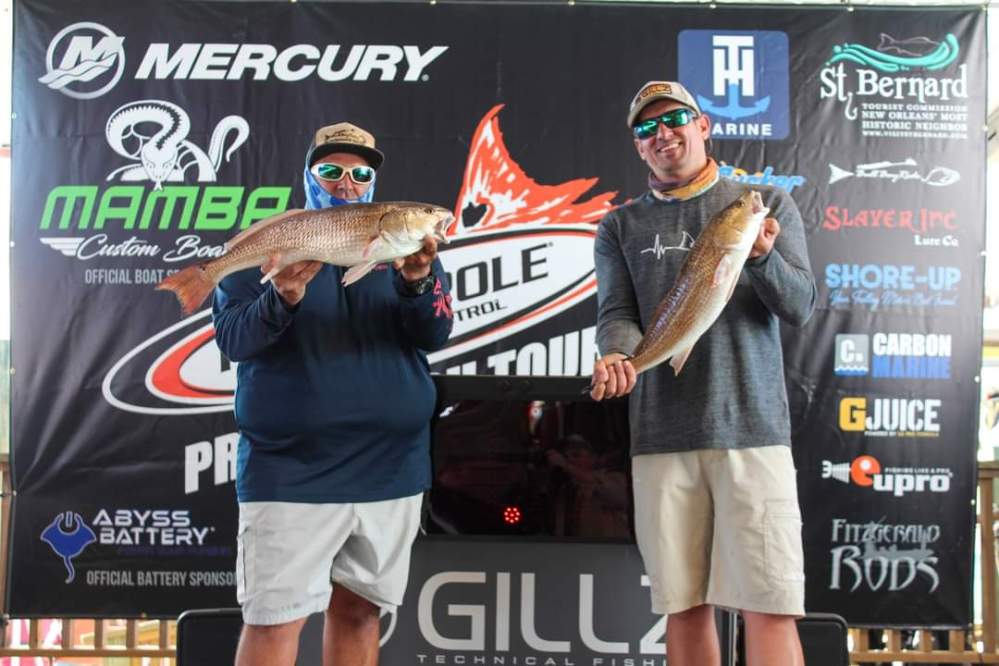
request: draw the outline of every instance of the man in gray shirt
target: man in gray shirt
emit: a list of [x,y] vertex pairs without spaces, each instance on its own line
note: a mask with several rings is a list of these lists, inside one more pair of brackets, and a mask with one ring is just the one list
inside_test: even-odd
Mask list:
[[598,297],[597,342],[603,357],[595,364],[591,396],[596,400],[631,394],[629,407],[637,541],[650,579],[653,612],[668,614],[667,641],[671,666],[703,666],[720,663],[713,605],[743,612],[749,666],[804,664],[794,619],[804,614],[804,582],[800,515],[790,443],[790,425],[778,321],[801,327],[813,312],[816,295],[800,215],[792,199],[781,190],[756,185],[770,210],[726,308],[695,345],[678,375],[665,363],[638,376],[628,359],[652,321],[657,305],[672,285],[694,240],[712,217],[748,190],[749,186],[719,178],[717,163],[706,154],[711,124],[688,91],[677,82],[650,81],[635,95],[627,115],[637,152],[649,168],[649,191],[608,214],[601,222],[595,244]]

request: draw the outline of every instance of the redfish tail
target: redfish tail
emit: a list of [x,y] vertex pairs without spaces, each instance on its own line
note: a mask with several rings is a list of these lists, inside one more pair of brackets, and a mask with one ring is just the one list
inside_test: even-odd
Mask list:
[[167,277],[156,286],[156,290],[167,290],[173,292],[177,298],[185,315],[190,315],[205,301],[215,287],[215,282],[208,276],[203,263],[189,267]]

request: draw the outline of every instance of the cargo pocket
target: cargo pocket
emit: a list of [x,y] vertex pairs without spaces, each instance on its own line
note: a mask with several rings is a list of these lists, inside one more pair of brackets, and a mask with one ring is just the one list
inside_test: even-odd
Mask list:
[[252,532],[246,523],[239,525],[237,536],[236,576],[237,590],[237,600],[240,604],[244,603],[248,596],[248,583],[252,576],[251,565],[253,552],[252,547]]
[[797,502],[793,500],[771,500],[766,502],[764,521],[764,554],[766,573],[770,580],[776,582],[800,582],[804,580],[802,542],[802,523]]

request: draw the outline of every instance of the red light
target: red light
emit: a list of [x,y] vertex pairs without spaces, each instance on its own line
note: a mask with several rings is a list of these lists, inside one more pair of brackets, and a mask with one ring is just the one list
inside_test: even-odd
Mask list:
[[514,525],[520,522],[522,515],[521,510],[515,506],[507,506],[503,512],[503,519],[506,524]]

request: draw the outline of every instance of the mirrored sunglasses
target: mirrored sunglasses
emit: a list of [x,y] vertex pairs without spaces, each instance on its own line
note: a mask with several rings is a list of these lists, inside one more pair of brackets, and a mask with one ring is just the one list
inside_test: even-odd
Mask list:
[[688,124],[696,117],[695,113],[690,109],[681,107],[666,112],[658,116],[641,121],[633,125],[633,132],[635,137],[639,139],[646,139],[654,136],[657,132],[660,123],[671,129],[675,129]]
[[349,173],[350,178],[354,183],[363,185],[372,182],[376,171],[371,166],[355,166],[350,168],[334,163],[319,163],[312,166],[310,170],[314,176],[322,180],[333,182],[340,181],[345,175]]

